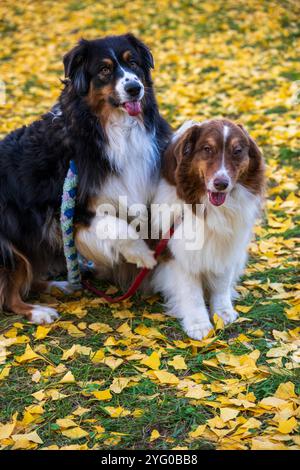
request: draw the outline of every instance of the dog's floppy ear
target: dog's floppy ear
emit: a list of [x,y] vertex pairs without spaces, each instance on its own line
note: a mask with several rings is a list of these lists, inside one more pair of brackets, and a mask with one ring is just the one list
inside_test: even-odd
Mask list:
[[149,48],[141,41],[137,38],[131,33],[127,33],[126,36],[127,40],[136,48],[139,53],[144,65],[148,68],[154,68],[154,60]]
[[179,136],[175,136],[175,140],[171,141],[164,154],[163,159],[163,174],[168,181],[175,184],[175,173],[178,166],[182,161],[187,160],[194,154],[194,151],[202,129],[200,125],[196,124],[185,130],[181,135],[179,130]]
[[249,145],[249,166],[247,171],[244,176],[245,182],[244,181],[245,186],[251,189],[256,193],[264,194],[265,188],[265,165],[263,155],[253,138],[249,134],[245,128],[240,124],[238,125],[248,139]]
[[250,168],[253,172],[260,168],[264,164],[263,157],[262,153],[253,138],[249,135],[248,131],[244,128],[242,124],[238,124],[238,125],[248,139],[249,145]]
[[80,95],[84,95],[88,92],[89,84],[87,66],[88,53],[89,45],[89,41],[81,39],[77,45],[63,57],[64,70],[65,72],[65,77],[70,79],[73,85],[76,92]]
[[195,124],[186,131],[183,135],[181,139],[179,139],[179,148],[177,152],[178,152],[180,157],[187,158],[193,155],[196,145],[202,131],[201,125]]

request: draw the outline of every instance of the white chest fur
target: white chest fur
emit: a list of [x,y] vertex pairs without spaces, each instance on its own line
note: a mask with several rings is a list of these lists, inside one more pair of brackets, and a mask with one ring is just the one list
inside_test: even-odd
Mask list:
[[[233,191],[228,197],[224,205],[220,207],[214,207],[206,200],[203,202],[207,213],[202,221],[203,232],[199,235],[199,246],[197,249],[197,233],[196,236],[196,243],[193,243],[193,249],[188,249],[185,237],[177,240],[175,236],[169,241],[169,246],[174,256],[186,272],[192,273],[197,276],[201,274],[221,274],[233,268],[237,275],[242,270],[247,256],[246,247],[250,240],[253,225],[258,214],[260,202],[259,198],[249,193],[246,189],[239,185]],[[154,202],[160,203],[165,202],[169,204],[177,204],[184,205],[183,201],[177,198],[175,187],[169,185],[166,181],[162,180],[159,185],[157,195]],[[184,217],[189,217],[193,215],[191,211],[184,212]]]
[[150,201],[155,190],[158,179],[159,166],[158,165],[158,152],[154,135],[146,131],[145,127],[142,121],[129,115],[122,111],[118,111],[112,115],[106,126],[106,131],[108,139],[108,143],[106,146],[106,153],[112,165],[116,170],[118,174],[108,177],[101,190],[98,203],[108,202],[115,205],[118,202],[119,196],[127,197],[128,205],[139,203],[146,204]]

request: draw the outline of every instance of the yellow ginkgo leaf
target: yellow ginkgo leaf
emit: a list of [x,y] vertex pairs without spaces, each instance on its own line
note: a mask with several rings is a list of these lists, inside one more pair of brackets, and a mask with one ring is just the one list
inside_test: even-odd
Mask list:
[[294,321],[300,320],[300,304],[295,305],[295,306],[285,310],[284,312],[286,316],[289,320],[296,320]]
[[220,409],[220,417],[224,423],[235,418],[236,418],[239,413],[239,410],[232,408],[225,407]]
[[158,430],[154,429],[155,430],[152,430],[150,438],[150,442],[152,442],[156,440],[160,437],[160,434]]
[[12,366],[7,365],[5,366],[4,366],[2,370],[0,372],[0,381],[8,377],[10,373],[11,367]]
[[93,394],[98,400],[103,401],[111,400],[112,396],[109,389],[101,391],[94,391]]
[[134,318],[134,313],[129,310],[121,310],[113,313],[113,317],[115,318],[124,319]]
[[297,398],[297,396],[295,392],[295,387],[294,383],[290,382],[282,383],[280,384],[277,389],[274,396],[277,398],[283,399],[283,400],[291,398]]
[[67,397],[67,395],[62,393],[55,389],[49,389],[47,390],[46,390],[45,394],[47,398],[51,398],[53,401],[60,400]]
[[102,323],[93,323],[88,325],[89,328],[97,333],[107,333],[112,331],[112,329],[108,324]]
[[64,376],[59,382],[60,383],[66,384],[67,383],[74,383],[75,381],[75,379],[71,371],[68,371]]
[[101,362],[109,367],[113,370],[114,370],[118,367],[123,363],[123,360],[119,358],[115,358],[114,356],[106,356]]
[[199,425],[195,430],[190,432],[189,435],[190,438],[194,439],[199,437],[202,436],[206,428],[206,426],[204,423],[203,425]]
[[1,424],[0,422],[0,440],[4,439],[8,439],[11,435],[16,425],[18,413],[15,413],[13,416],[11,421],[5,424]]
[[288,449],[283,443],[279,443],[272,441],[267,437],[258,437],[252,439],[251,448],[251,450],[286,450]]
[[91,360],[94,364],[101,363],[105,355],[103,350],[101,349],[100,349],[93,354]]
[[240,312],[243,313],[248,313],[252,308],[252,306],[245,306],[239,305],[235,305],[235,309]]
[[135,409],[132,413],[132,416],[136,418],[138,418],[142,416],[145,412],[145,410],[139,408]]
[[15,442],[19,440],[27,440],[38,444],[42,444],[43,442],[41,438],[38,435],[36,431],[32,431],[32,432],[25,434],[16,434],[11,436],[12,438]]
[[67,329],[69,335],[75,338],[80,338],[85,336],[85,334],[84,332],[79,330],[75,325],[71,324],[70,324]]
[[112,384],[110,386],[110,390],[117,394],[121,393],[123,389],[127,387],[131,380],[132,379],[127,377],[125,378],[120,377],[114,379]]
[[33,382],[37,383],[39,382],[41,378],[41,374],[39,370],[37,370],[32,376],[31,378]]
[[11,448],[11,450],[32,450],[37,448],[38,444],[29,440],[24,438],[21,438],[17,440]]
[[61,418],[63,419],[58,419],[56,420],[56,424],[61,428],[65,429],[77,427],[77,423],[75,423],[72,419],[66,418]]
[[127,410],[120,406],[118,407],[111,407],[109,406],[104,408],[107,413],[113,418],[125,417],[131,414],[129,410]]
[[168,361],[168,365],[172,366],[175,370],[184,370],[188,369],[188,368],[183,357],[179,355],[175,355],[171,361]]
[[213,316],[213,320],[215,328],[215,330],[223,330],[225,328],[224,321],[217,313],[214,313]]
[[154,370],[158,370],[160,366],[160,357],[159,355],[155,350],[152,354],[141,361],[141,364],[145,365]]
[[156,376],[160,383],[165,384],[172,384],[176,385],[179,383],[179,379],[173,374],[165,370],[158,370],[160,371],[155,371],[153,372],[155,376]]
[[80,406],[78,406],[75,411],[72,412],[72,415],[79,416],[81,416],[86,413],[90,411],[90,409],[89,408],[85,408]]
[[61,434],[66,437],[70,439],[75,440],[80,439],[89,435],[88,432],[87,432],[80,427],[78,426],[73,428],[61,431]]
[[45,394],[44,390],[40,390],[36,392],[31,395],[37,400],[40,401],[44,400],[45,396]]
[[26,407],[26,411],[28,411],[32,414],[42,414],[46,411],[45,410],[42,406],[37,404],[38,405],[30,405]]
[[103,426],[97,425],[93,427],[95,428],[94,429],[97,433],[97,437],[98,437],[103,434],[105,433],[105,428]]
[[39,325],[36,330],[35,334],[35,338],[38,340],[43,339],[46,337],[51,330],[52,328],[52,326],[47,326]]
[[189,385],[187,393],[185,395],[186,398],[201,399],[209,396],[212,394],[208,391],[204,390],[204,389],[203,385],[199,384],[192,384],[194,385]]
[[90,347],[79,345],[81,344],[75,344],[68,350],[64,351],[62,358],[62,360],[66,360],[75,355],[84,355],[88,356],[91,354],[92,350]]
[[279,421],[278,427],[278,431],[283,434],[288,434],[295,430],[296,429],[298,425],[297,421],[295,417],[291,417],[290,419],[286,420]]
[[30,362],[34,360],[43,359],[42,357],[35,353],[32,349],[28,343],[27,345],[24,354],[20,356],[16,356],[15,358],[17,362],[21,364],[26,362]]
[[76,350],[76,346],[75,344],[69,349],[64,351],[62,356],[61,360],[67,360],[75,355],[77,348]]

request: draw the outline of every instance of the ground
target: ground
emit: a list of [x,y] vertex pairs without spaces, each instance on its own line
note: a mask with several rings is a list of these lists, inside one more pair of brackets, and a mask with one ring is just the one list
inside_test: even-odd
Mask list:
[[61,320],[48,327],[35,326],[5,312],[0,315],[0,449],[58,448],[237,449],[299,449],[300,386],[299,367],[299,302],[296,249],[298,199],[296,195],[300,149],[299,112],[300,89],[299,56],[299,9],[295,1],[232,0],[211,2],[177,0],[96,2],[92,0],[74,1],[54,1],[2,0],[0,8],[0,79],[6,84],[6,104],[0,106],[1,119],[0,130],[1,135],[35,119],[55,102],[61,88],[59,79],[63,77],[62,56],[80,37],[93,38],[106,34],[130,31],[140,36],[153,50],[156,65],[154,77],[160,107],[163,115],[176,127],[185,120],[224,116],[244,124],[262,148],[267,162],[268,190],[265,213],[256,228],[247,269],[239,285],[239,320],[225,328],[217,317],[214,334],[200,342],[188,340],[176,320],[162,315],[161,299],[136,297],[123,304],[111,306],[86,293],[73,298],[57,293],[35,300],[56,306],[62,315]]

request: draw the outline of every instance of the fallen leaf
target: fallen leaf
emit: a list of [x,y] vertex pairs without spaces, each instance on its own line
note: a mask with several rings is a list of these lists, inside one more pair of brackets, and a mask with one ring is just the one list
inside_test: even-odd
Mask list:
[[175,384],[175,385],[179,383],[179,379],[173,374],[168,372],[169,371],[162,370],[158,370],[160,371],[154,371],[154,375],[158,378],[159,382],[163,384]]
[[154,370],[158,370],[160,366],[160,357],[158,353],[154,351],[152,354],[141,361],[141,364],[145,365]]
[[160,434],[158,430],[154,429],[155,430],[152,430],[150,438],[150,442],[152,442],[158,439],[159,437],[160,439]]
[[70,383],[74,383],[75,381],[75,379],[71,371],[68,371],[64,376],[59,382],[60,383],[65,384]]
[[112,396],[109,389],[101,391],[94,391],[93,394],[98,400],[103,401],[111,400]]
[[183,357],[179,355],[175,355],[171,361],[168,361],[168,365],[172,366],[175,370],[187,370],[188,368]]
[[80,427],[79,426],[61,431],[61,434],[66,437],[73,440],[82,439],[80,438],[86,437],[89,435],[88,432],[87,432]]
[[110,407],[110,406],[104,408],[107,413],[113,418],[125,417],[126,416],[130,415],[130,411],[125,409],[122,407],[121,406],[117,407]]

